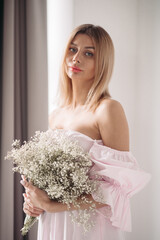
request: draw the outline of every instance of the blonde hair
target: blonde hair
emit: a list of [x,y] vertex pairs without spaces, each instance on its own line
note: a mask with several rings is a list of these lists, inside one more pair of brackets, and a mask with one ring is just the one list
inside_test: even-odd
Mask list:
[[75,37],[79,34],[85,34],[89,36],[92,40],[94,44],[95,50],[95,75],[93,83],[88,93],[87,99],[85,104],[87,108],[94,111],[102,99],[106,98],[110,98],[111,96],[109,92],[108,87],[111,77],[113,69],[114,61],[114,48],[112,40],[108,33],[101,27],[90,24],[83,24],[74,29],[71,34],[63,56],[62,63],[60,71],[59,88],[59,94],[58,99],[60,106],[67,106],[72,105],[72,81],[68,76],[66,72],[66,64],[65,60],[71,43]]

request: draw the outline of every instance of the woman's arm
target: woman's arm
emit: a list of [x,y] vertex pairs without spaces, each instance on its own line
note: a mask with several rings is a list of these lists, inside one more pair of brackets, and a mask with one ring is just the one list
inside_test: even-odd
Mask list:
[[[67,204],[60,203],[56,201],[54,201],[48,198],[48,196],[46,192],[34,186],[29,182],[28,183],[24,177],[23,176],[23,181],[22,179],[21,184],[25,187],[26,193],[23,195],[25,200],[23,209],[25,213],[31,216],[37,217],[38,216],[45,211],[48,212],[56,212],[71,211],[76,210],[79,209],[72,205],[70,206],[72,207],[68,208]],[[80,204],[80,209],[84,210],[85,209],[89,209],[90,206],[94,203],[96,208],[100,208],[106,206],[106,204],[99,203],[94,200],[91,195],[86,195],[86,199],[90,201],[92,201],[92,203],[81,203],[81,202],[80,198],[78,201]]]

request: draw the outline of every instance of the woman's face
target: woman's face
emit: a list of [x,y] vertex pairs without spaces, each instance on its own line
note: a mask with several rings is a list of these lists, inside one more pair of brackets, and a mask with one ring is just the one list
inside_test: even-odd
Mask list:
[[73,40],[70,45],[66,57],[66,72],[69,78],[73,79],[71,80],[78,79],[88,81],[93,81],[95,74],[95,48],[92,40],[88,35],[84,34],[78,34]]

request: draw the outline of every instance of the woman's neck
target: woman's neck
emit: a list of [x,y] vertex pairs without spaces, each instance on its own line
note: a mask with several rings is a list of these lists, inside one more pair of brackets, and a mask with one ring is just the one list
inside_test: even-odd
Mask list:
[[85,81],[85,83],[81,82],[82,83],[77,84],[79,83],[73,84],[75,83],[72,83],[73,97],[73,102],[72,100],[73,107],[78,107],[76,106],[84,105],[86,101],[88,93],[91,87],[92,83],[88,82],[88,85]]

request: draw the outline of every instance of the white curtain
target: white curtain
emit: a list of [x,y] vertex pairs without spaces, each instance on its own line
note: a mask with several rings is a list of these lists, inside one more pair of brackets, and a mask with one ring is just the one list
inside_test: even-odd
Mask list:
[[69,35],[73,28],[74,10],[74,0],[48,0],[47,3],[47,17],[48,49],[48,93],[49,109],[49,113],[53,110],[54,106],[54,102],[56,95],[59,77],[59,70],[61,59],[66,42]]

